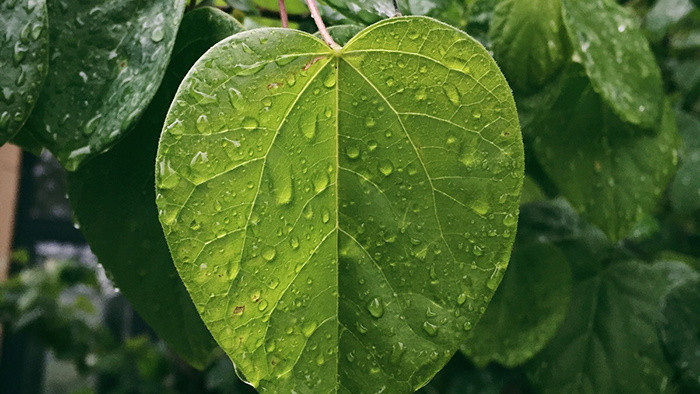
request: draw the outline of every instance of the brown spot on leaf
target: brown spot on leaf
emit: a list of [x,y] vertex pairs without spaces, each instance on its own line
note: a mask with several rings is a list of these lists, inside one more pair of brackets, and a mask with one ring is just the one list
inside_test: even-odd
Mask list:
[[302,68],[303,71],[305,71],[309,69],[312,65],[320,60],[324,59],[324,56],[317,56],[305,64]]
[[243,305],[239,306],[236,306],[233,312],[235,315],[239,315],[243,313],[245,310],[245,306]]

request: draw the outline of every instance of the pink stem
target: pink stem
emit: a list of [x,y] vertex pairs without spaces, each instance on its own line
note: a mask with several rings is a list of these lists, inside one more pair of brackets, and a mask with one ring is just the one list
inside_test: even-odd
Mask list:
[[339,49],[341,48],[333,39],[328,32],[318,10],[315,0],[306,0],[309,9],[312,17],[316,24],[322,37],[327,45],[333,49]]
[[278,0],[278,4],[279,8],[281,23],[282,23],[282,27],[287,28],[288,28],[289,24],[288,23],[288,16],[285,5],[285,1],[283,0]]

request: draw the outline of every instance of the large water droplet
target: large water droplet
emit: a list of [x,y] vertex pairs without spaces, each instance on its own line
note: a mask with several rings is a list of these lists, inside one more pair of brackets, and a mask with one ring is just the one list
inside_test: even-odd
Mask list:
[[155,42],[159,42],[163,40],[165,34],[163,29],[159,27],[158,27],[152,31],[151,34],[151,40],[153,40]]
[[301,129],[303,136],[309,140],[311,140],[315,137],[317,129],[317,119],[313,118],[315,119],[307,119],[301,123]]
[[388,176],[393,172],[393,164],[388,160],[381,160],[379,164],[379,170],[383,175]]
[[242,121],[242,127],[249,130],[257,128],[259,124],[257,120],[258,119],[256,119],[252,117],[245,117]]
[[423,323],[422,327],[425,332],[429,335],[432,336],[436,336],[438,331],[438,327],[436,325],[427,321]]
[[367,306],[367,309],[371,315],[375,318],[380,318],[383,316],[384,310],[383,304],[381,300],[377,297],[376,297],[371,300]]
[[275,248],[271,247],[267,247],[262,251],[261,256],[262,256],[264,260],[268,261],[268,262],[273,260],[276,256],[276,252]]
[[197,130],[203,133],[207,132],[209,121],[208,117],[206,115],[202,114],[197,119],[196,124]]

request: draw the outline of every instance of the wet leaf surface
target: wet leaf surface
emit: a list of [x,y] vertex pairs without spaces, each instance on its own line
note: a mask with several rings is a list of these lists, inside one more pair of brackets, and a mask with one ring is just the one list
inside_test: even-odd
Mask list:
[[33,135],[46,146],[68,170],[73,171],[88,157],[101,153],[126,134],[143,112],[155,94],[166,68],[184,8],[184,0],[162,0],[145,2],[137,0],[118,1],[96,0],[67,3],[63,0],[49,0],[47,4],[49,16],[50,62],[48,74],[37,104],[27,124]]
[[182,85],[167,117],[156,164],[157,201],[165,234],[179,272],[206,324],[243,376],[262,391],[321,390],[349,392],[390,390],[407,393],[425,384],[452,356],[483,312],[505,270],[514,237],[523,172],[523,148],[511,91],[487,51],[464,33],[429,18],[407,17],[383,21],[360,32],[342,50],[333,51],[312,35],[287,29],[269,29],[240,33],[216,46],[199,60]]
[[48,69],[48,25],[46,4],[44,0],[17,0],[0,2],[0,146],[8,141],[21,129],[35,105]]
[[594,90],[586,76],[572,68],[564,76],[559,95],[552,102],[536,126],[530,128],[534,136],[534,150],[538,161],[560,191],[583,217],[599,227],[614,241],[626,237],[637,222],[647,213],[653,213],[662,194],[673,175],[677,164],[680,139],[676,129],[673,112],[667,105],[661,129],[654,135],[643,133],[620,121]]
[[561,0],[532,0],[528,1],[512,0],[506,0],[498,3],[495,9],[493,20],[490,30],[490,38],[493,46],[494,56],[512,86],[523,91],[532,91],[544,85],[547,81],[551,80],[567,61],[569,56],[568,39],[562,20]]
[[659,129],[664,109],[664,95],[660,71],[647,41],[632,14],[613,0],[562,0],[564,21],[574,50],[574,61],[582,63],[595,90],[612,109],[615,114],[624,121],[655,132]]

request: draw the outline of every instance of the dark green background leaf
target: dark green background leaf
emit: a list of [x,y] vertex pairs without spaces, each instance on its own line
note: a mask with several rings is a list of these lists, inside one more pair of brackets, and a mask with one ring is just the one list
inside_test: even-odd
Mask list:
[[599,227],[614,241],[624,238],[645,213],[653,212],[665,188],[673,175],[677,162],[677,151],[680,141],[676,128],[672,110],[667,105],[661,130],[654,135],[639,132],[619,120],[597,95],[586,77],[572,68],[564,75],[559,96],[552,103],[550,107],[542,111],[543,116],[534,128],[534,149],[537,159],[559,190],[584,217]]
[[48,69],[48,24],[46,4],[44,0],[20,0],[18,1],[3,1],[0,6],[0,145],[4,144],[16,134],[24,124],[36,103],[40,90]]
[[202,7],[188,13],[183,20],[174,47],[172,60],[156,96],[133,131],[109,151],[84,164],[79,170],[68,175],[69,197],[82,231],[99,260],[112,275],[115,283],[139,313],[180,355],[194,366],[204,367],[215,344],[201,320],[176,272],[158,220],[155,199],[153,168],[161,129],[169,106],[179,84],[190,67],[207,49],[222,39],[241,30],[240,25],[231,17],[213,8]]
[[699,211],[700,211],[700,120],[685,113],[677,112],[676,117],[678,126],[678,130],[683,140],[683,145],[680,154],[681,165],[679,167],[670,189],[670,199],[673,209],[680,214],[690,216]]
[[[397,0],[398,12],[403,15],[416,15],[429,16],[457,27],[465,27],[468,20],[468,13],[467,0]],[[396,11],[392,0],[325,0],[324,2],[330,7],[347,18],[361,24],[370,24],[396,15]]]
[[655,323],[659,310],[659,300],[668,288],[684,276],[692,274],[692,269],[683,263],[673,262],[660,262],[652,265],[637,261],[612,262],[608,267],[594,275],[576,283],[567,317],[554,338],[528,365],[532,382],[544,392],[561,393],[616,393],[623,392],[646,393],[674,392],[671,367],[665,360],[656,332]]
[[138,119],[154,95],[165,71],[183,10],[184,0],[155,0],[151,1],[131,0],[92,0],[66,3],[62,0],[48,0],[50,43],[50,62],[49,73],[36,106],[26,126],[46,146],[68,170],[74,170],[88,157],[102,152],[123,136]]
[[[346,44],[349,40],[362,30],[363,30],[363,26],[353,25],[339,25],[335,26],[328,27],[328,31],[331,36],[335,42],[342,46]],[[319,32],[314,34],[317,38],[322,38]]]
[[658,323],[659,334],[665,353],[687,390],[700,391],[700,276],[696,272],[692,277],[671,288],[661,301],[661,317]]
[[563,66],[569,57],[568,38],[562,21],[561,0],[502,0],[496,6],[490,32],[490,36],[495,58],[512,86],[523,91],[532,91],[542,86],[551,79]]
[[595,90],[622,120],[652,131],[658,130],[664,110],[664,96],[660,71],[647,42],[633,15],[613,0],[562,0],[564,21],[572,43],[575,60],[583,65]]
[[206,324],[245,378],[261,389],[284,392],[294,390],[411,391],[425,384],[455,352],[485,308],[506,267],[514,237],[523,172],[523,150],[514,103],[507,82],[482,46],[453,27],[422,16],[386,19],[360,32],[341,51],[333,51],[312,35],[286,29],[267,29],[240,33],[216,46],[199,60],[181,87],[166,121],[157,159],[157,186],[160,217],[176,266]]
[[513,367],[518,366],[533,357],[554,335],[567,313],[572,290],[571,273],[566,258],[558,248],[550,244],[534,243],[516,243],[508,268],[501,284],[495,294],[485,313],[462,346],[462,351],[479,366],[483,367],[494,360],[504,366]]

